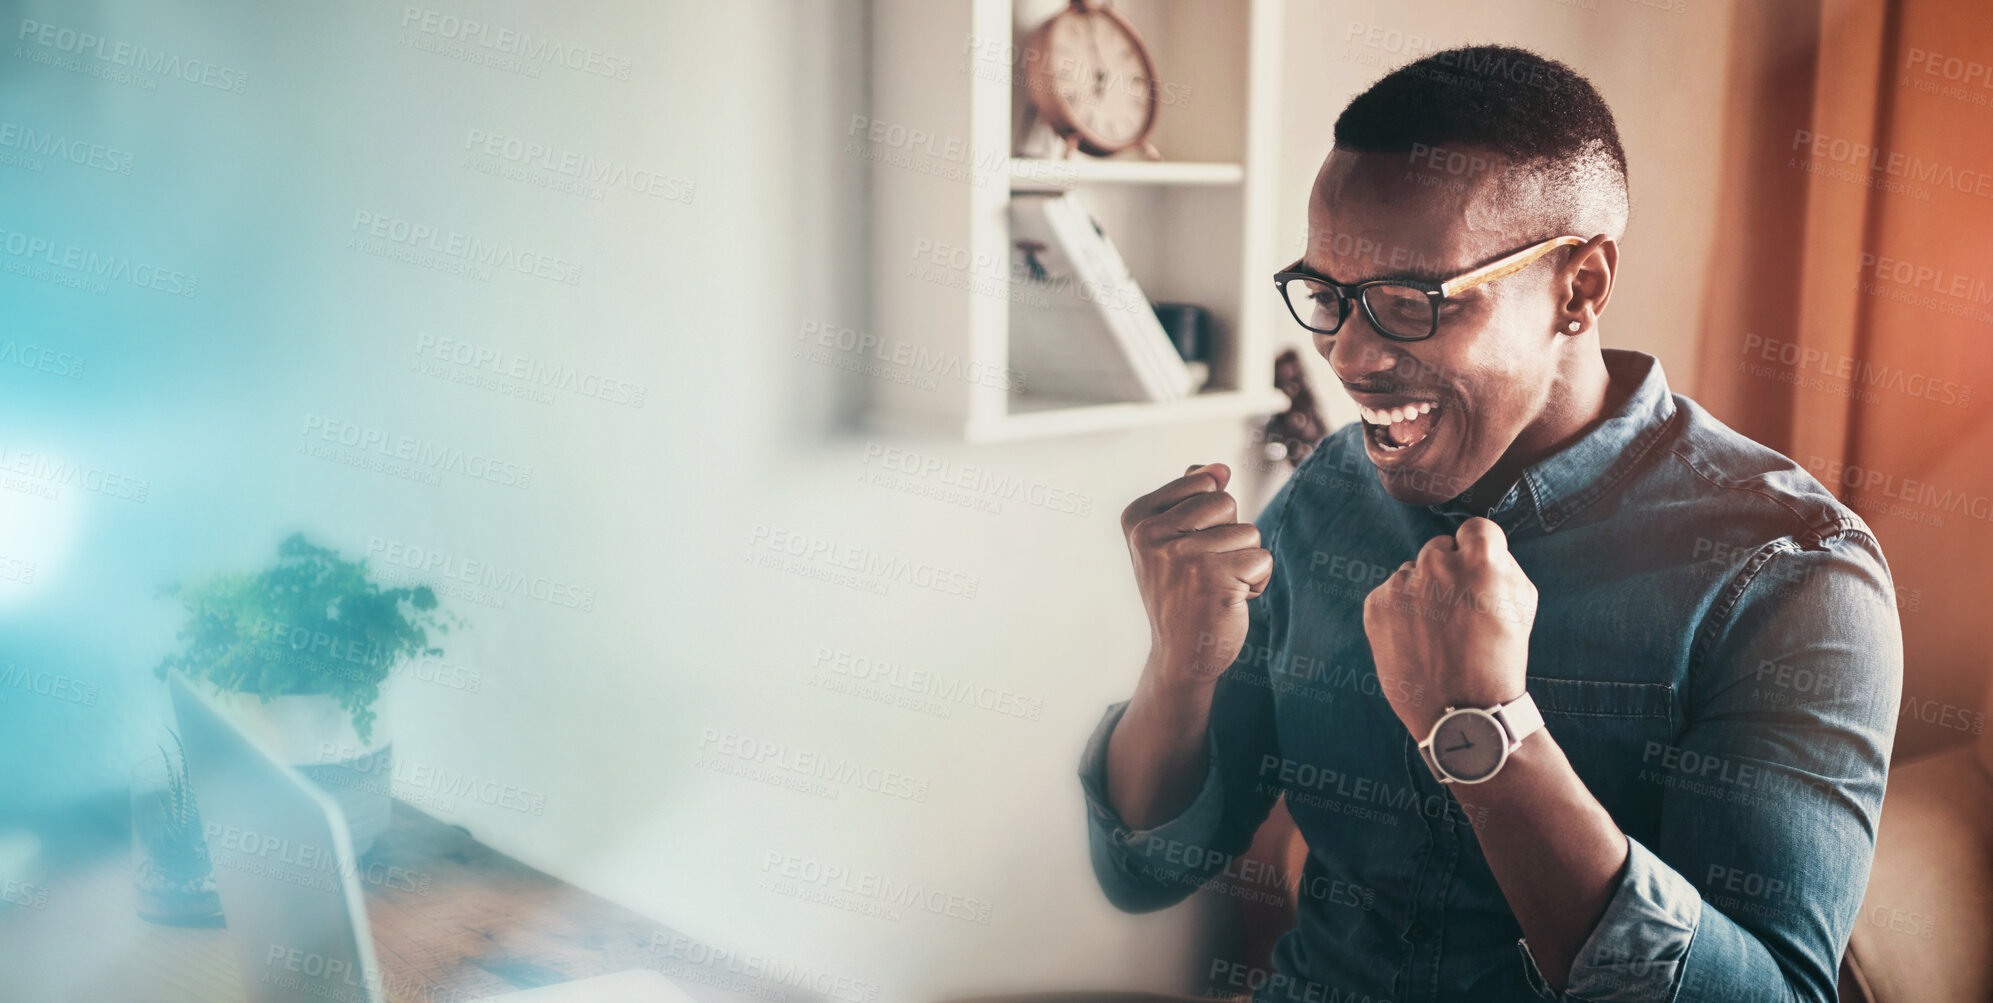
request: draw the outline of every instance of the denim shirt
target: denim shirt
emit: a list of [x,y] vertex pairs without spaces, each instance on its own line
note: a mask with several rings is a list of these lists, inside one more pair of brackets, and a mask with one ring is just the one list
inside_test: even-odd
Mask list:
[[[1657,360],[1640,353],[1606,350],[1607,370],[1625,402],[1580,440],[1529,468],[1491,512],[1399,503],[1384,492],[1355,422],[1327,436],[1256,519],[1275,566],[1267,590],[1251,602],[1248,642],[1218,682],[1211,711],[1208,772],[1199,795],[1176,819],[1131,832],[1105,799],[1105,745],[1126,703],[1109,708],[1081,759],[1093,868],[1110,901],[1129,912],[1161,909],[1208,882],[1231,897],[1273,898],[1298,881],[1298,924],[1277,943],[1272,973],[1222,955],[1203,969],[1215,994],[1255,991],[1259,999],[1321,1003],[1450,1000],[1744,1001],[1835,1000],[1837,971],[1867,883],[1900,696],[1902,651],[1895,597],[1883,555],[1867,526],[1795,463],[1722,425],[1690,399],[1670,393]],[[1424,544],[1475,514],[1493,518],[1539,593],[1525,684],[1576,773],[1627,836],[1628,858],[1603,915],[1580,950],[1561,996],[1543,980],[1477,841],[1477,819],[1433,777],[1381,691],[1360,615],[1366,595]],[[1276,799],[1282,795],[1309,849],[1301,875],[1240,858]]]

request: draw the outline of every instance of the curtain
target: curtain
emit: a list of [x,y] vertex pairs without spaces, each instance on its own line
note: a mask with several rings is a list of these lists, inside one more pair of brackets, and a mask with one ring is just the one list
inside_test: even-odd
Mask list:
[[1983,732],[1993,575],[1993,261],[1993,22],[1977,4],[1955,0],[1750,0],[1736,5],[1723,175],[1715,200],[1721,222],[1699,334],[1696,397],[1723,422],[1797,460],[1866,519],[1880,540],[1895,579],[1907,660],[1898,754],[1913,755]]

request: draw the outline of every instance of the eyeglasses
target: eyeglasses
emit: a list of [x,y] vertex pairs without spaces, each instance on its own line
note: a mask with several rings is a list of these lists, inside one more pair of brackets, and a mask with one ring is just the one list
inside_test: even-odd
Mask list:
[[1410,278],[1383,278],[1352,284],[1338,283],[1309,271],[1294,269],[1277,272],[1273,279],[1292,315],[1305,329],[1326,334],[1335,334],[1350,316],[1352,300],[1360,304],[1367,321],[1380,335],[1395,341],[1417,341],[1429,338],[1437,332],[1441,305],[1447,298],[1519,271],[1556,248],[1586,244],[1586,238],[1568,235],[1547,239],[1439,283]]

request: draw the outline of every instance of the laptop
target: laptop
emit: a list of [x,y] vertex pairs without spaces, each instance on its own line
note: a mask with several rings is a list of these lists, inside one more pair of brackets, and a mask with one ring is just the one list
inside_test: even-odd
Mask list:
[[[472,999],[414,983],[400,985],[378,966],[359,880],[359,869],[344,816],[334,799],[298,771],[280,762],[230,721],[215,701],[174,670],[168,683],[191,781],[214,861],[213,873],[248,1003],[327,1003],[388,1003],[390,997],[432,1001]],[[479,999],[512,1003],[692,1003],[692,999],[659,971],[639,969]]]

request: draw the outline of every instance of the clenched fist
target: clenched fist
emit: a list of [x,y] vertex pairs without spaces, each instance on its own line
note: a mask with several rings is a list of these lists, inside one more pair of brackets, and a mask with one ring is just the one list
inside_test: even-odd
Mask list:
[[1487,707],[1517,699],[1525,692],[1529,638],[1538,596],[1535,588],[1507,549],[1505,533],[1495,522],[1479,517],[1466,521],[1455,534],[1437,536],[1366,597],[1363,619],[1381,688],[1408,729],[1422,740],[1447,706]]
[[1247,600],[1264,592],[1273,570],[1272,554],[1260,546],[1260,536],[1254,524],[1238,522],[1237,502],[1225,491],[1231,474],[1227,466],[1215,463],[1192,468],[1184,475],[1133,501],[1122,513],[1122,525],[1151,627],[1150,668],[1165,685],[1210,685],[1230,664],[1244,645],[1248,627]]

